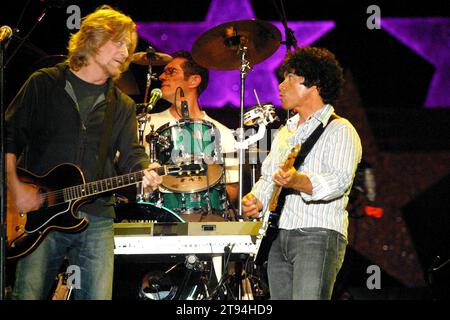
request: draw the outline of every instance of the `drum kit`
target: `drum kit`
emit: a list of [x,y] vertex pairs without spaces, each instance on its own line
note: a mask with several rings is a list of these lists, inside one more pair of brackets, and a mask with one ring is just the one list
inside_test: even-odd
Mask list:
[[[153,219],[168,219],[172,221],[182,221],[181,217],[199,213],[204,216],[220,217],[223,221],[230,220],[228,215],[229,203],[227,199],[224,178],[225,170],[224,159],[228,155],[222,152],[219,132],[215,125],[205,120],[185,119],[172,121],[150,132],[145,138],[150,147],[150,161],[162,164],[174,164],[207,163],[207,173],[202,176],[188,177],[164,176],[160,191],[157,195],[147,196],[138,192],[139,205],[128,204],[119,206],[117,211],[127,211],[137,209]],[[244,155],[249,146],[262,137],[244,140],[244,126],[258,126],[264,135],[266,125],[276,120],[276,115],[272,104],[259,104],[251,108],[244,115],[244,99],[245,79],[252,66],[261,62],[270,57],[278,48],[281,42],[281,33],[277,28],[268,22],[257,20],[241,20],[224,23],[204,33],[197,39],[192,48],[192,57],[199,64],[208,69],[223,70],[240,70],[241,89],[240,94],[240,127],[236,131],[237,140],[235,146],[239,159],[239,211],[236,217],[243,217],[241,205]],[[148,67],[146,91],[143,104],[138,104],[145,107],[152,103],[147,102],[151,80],[156,78],[151,70],[152,66],[161,66],[170,62],[172,57],[166,54],[156,52],[150,47],[147,51],[134,53],[131,62]],[[169,289],[165,292],[154,290],[159,284],[151,285],[156,279],[148,274],[142,294],[148,299],[173,299],[176,294]],[[152,106],[137,116],[141,129],[151,117]],[[194,275],[202,279],[200,270],[193,270]],[[141,133],[140,142],[144,140]],[[172,269],[169,274],[176,273]]]
[[[138,194],[138,200],[157,204],[184,215],[194,213],[209,214],[226,216],[228,208],[226,193],[223,181],[225,166],[218,129],[208,121],[196,119],[183,119],[179,121],[169,122],[156,130],[152,130],[145,139],[150,145],[150,161],[162,164],[184,164],[201,162],[209,164],[206,175],[193,177],[182,177],[164,176],[162,186],[167,192],[160,192],[156,199],[145,196],[142,189]],[[264,126],[276,119],[274,108],[272,104],[260,104],[250,109],[244,114],[244,99],[245,79],[252,66],[261,62],[270,57],[278,48],[281,42],[281,33],[273,24],[259,20],[239,20],[221,24],[202,34],[192,46],[192,57],[197,63],[208,69],[223,70],[240,70],[241,88],[240,105],[241,109],[240,126],[236,131],[236,147],[239,159],[239,212],[236,217],[243,217],[241,205],[244,155],[249,145],[244,139],[244,126]],[[139,106],[148,106],[149,90],[151,83],[157,77],[152,72],[152,66],[164,66],[173,59],[169,54],[157,52],[151,46],[144,52],[133,53],[132,63],[148,67],[146,90],[143,103]],[[138,120],[141,129],[151,117],[149,113],[153,105],[149,108],[145,108],[143,113],[139,112]],[[141,135],[140,144],[144,141]]]

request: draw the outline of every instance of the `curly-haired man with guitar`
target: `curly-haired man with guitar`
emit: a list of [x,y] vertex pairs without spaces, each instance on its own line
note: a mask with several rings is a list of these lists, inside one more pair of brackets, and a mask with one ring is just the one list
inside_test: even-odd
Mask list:
[[347,243],[347,233],[348,221],[346,208],[349,193],[362,152],[360,139],[356,131],[349,121],[335,115],[333,106],[343,83],[342,69],[332,53],[325,49],[310,47],[302,47],[286,58],[281,68],[285,80],[278,86],[283,109],[296,113],[278,133],[272,144],[271,151],[262,165],[260,179],[242,201],[244,214],[249,217],[262,217],[262,232],[265,236],[260,241],[256,262],[263,263],[267,260],[268,276],[271,299],[330,299],[337,274],[342,265]]

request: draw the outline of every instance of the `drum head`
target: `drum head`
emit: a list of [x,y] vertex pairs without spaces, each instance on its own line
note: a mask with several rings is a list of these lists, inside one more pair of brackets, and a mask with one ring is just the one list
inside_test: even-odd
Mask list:
[[173,211],[167,208],[158,206],[152,203],[148,202],[142,202],[138,203],[120,203],[115,206],[116,218],[113,220],[117,223],[129,221],[142,221],[165,222],[184,222],[184,220]]
[[164,176],[162,179],[162,186],[170,191],[175,192],[190,193],[203,191],[216,185],[222,177],[223,173],[223,166],[216,164],[212,164],[207,166],[208,167],[206,175],[194,176],[179,177],[175,176]]
[[181,177],[168,175],[163,177],[162,186],[168,190],[173,192],[190,193],[203,191],[217,184],[223,176],[224,170],[221,157],[221,148],[218,130],[211,122],[203,120],[182,120],[175,122],[170,122],[162,126],[156,131],[160,140],[166,143],[159,143],[156,147],[156,153],[158,161],[163,164],[174,164],[178,165],[196,163],[202,163],[207,164],[207,173],[199,176],[185,176]]

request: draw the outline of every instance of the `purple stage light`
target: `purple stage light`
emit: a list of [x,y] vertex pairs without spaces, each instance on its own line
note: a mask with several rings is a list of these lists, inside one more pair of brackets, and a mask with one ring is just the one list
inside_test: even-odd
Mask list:
[[[252,19],[256,18],[249,0],[240,1],[218,0],[212,0],[205,21],[201,22],[138,22],[138,29],[139,35],[159,50],[170,54],[178,50],[186,50],[190,51],[195,41],[205,32],[220,24],[231,21]],[[244,97],[246,106],[251,106],[257,104],[252,90],[256,89],[260,102],[270,102],[276,105],[280,105],[278,94],[278,81],[275,70],[279,67],[285,56],[286,49],[283,45],[270,57],[261,63],[254,65],[246,78]],[[222,107],[228,104],[236,107],[240,106],[240,74],[239,70],[226,71],[210,70],[210,79],[208,87],[200,98],[200,104],[205,107]],[[333,21],[320,21],[308,22],[288,21],[288,25],[293,31],[300,46],[305,46],[312,43],[334,28],[335,24]],[[284,28],[280,22],[271,22],[281,31],[284,41]]]
[[435,72],[431,81],[426,99],[424,103],[426,107],[434,108],[439,107],[450,107],[450,18],[431,18],[382,18],[381,24],[382,28],[418,54],[435,67]]

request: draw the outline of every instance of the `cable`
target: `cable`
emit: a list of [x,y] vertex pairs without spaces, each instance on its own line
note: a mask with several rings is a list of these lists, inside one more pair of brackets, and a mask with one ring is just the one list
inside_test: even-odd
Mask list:
[[[220,279],[217,285],[210,296],[207,300],[213,300],[219,292],[219,290],[224,284],[225,280],[227,280],[229,276],[228,273],[228,264],[232,253],[232,249],[233,249],[235,245],[234,243],[230,245],[227,245],[224,249],[225,253],[224,255],[225,261],[224,266],[224,270]],[[234,300],[235,300],[235,298],[231,290],[227,291],[232,295]]]
[[176,104],[177,98],[178,89],[179,90],[183,89],[181,87],[177,87],[176,91],[175,92],[174,102],[175,110],[177,114],[180,118],[181,119],[183,118],[182,114],[179,113],[181,112],[179,112]]

